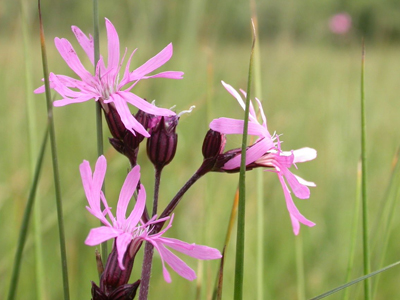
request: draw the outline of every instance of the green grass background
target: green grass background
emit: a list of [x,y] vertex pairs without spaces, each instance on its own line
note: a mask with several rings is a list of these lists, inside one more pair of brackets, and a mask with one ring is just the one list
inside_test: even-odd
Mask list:
[[[260,26],[260,43],[263,101],[270,132],[283,133],[284,149],[289,150],[308,146],[318,150],[318,159],[300,166],[294,173],[317,184],[308,200],[295,200],[300,211],[318,225],[313,228],[302,226],[299,238],[293,235],[281,188],[277,177],[267,172],[264,176],[265,192],[265,241],[264,268],[266,299],[297,299],[295,239],[303,238],[306,297],[311,297],[344,283],[350,246],[350,234],[355,202],[357,161],[360,155],[360,90],[361,34],[366,36],[366,78],[368,181],[371,239],[373,243],[381,239],[383,232],[379,226],[386,220],[387,213],[379,214],[385,204],[384,193],[389,181],[392,160],[400,141],[399,94],[400,47],[397,42],[399,8],[393,8],[393,1],[352,5],[337,1],[327,1],[324,5],[316,1],[305,1],[304,6],[292,0],[288,5],[258,0],[257,10]],[[162,70],[181,70],[185,72],[184,80],[157,79],[140,82],[133,92],[164,107],[176,106],[178,112],[196,104],[196,109],[189,115],[183,116],[178,127],[179,141],[176,158],[164,171],[160,193],[161,208],[167,203],[202,162],[201,145],[210,120],[223,116],[241,118],[243,112],[219,82],[223,80],[237,88],[245,88],[251,43],[250,8],[248,1],[192,1],[99,1],[101,49],[106,49],[103,17],[110,18],[120,34],[121,50],[126,46],[129,52],[138,47],[131,67],[138,66],[170,42],[174,43],[174,56]],[[20,16],[18,2],[1,2],[0,61],[1,128],[0,185],[0,295],[7,294],[18,234],[31,180],[30,172],[26,99],[24,61]],[[71,299],[90,299],[90,280],[98,282],[93,247],[84,246],[84,241],[90,229],[99,223],[85,209],[86,202],[80,180],[78,165],[86,158],[93,166],[96,159],[95,120],[94,101],[54,109],[65,219]],[[173,228],[168,231],[168,236],[221,249],[239,176],[230,174],[211,174],[203,178],[187,193],[176,211]],[[43,14],[50,71],[74,76],[54,48],[53,37],[69,38],[82,58],[85,54],[79,49],[69,25],[77,25],[87,33],[92,33],[91,1],[43,1]],[[48,150],[37,197],[42,211],[46,299],[62,299],[62,287],[52,172]],[[244,299],[255,299],[256,235],[255,173],[248,173]],[[160,260],[155,256],[149,299],[195,299],[196,282],[189,282],[173,273],[171,285],[163,281]],[[108,201],[114,207],[128,167],[128,161],[106,144],[105,149],[108,165],[106,188]],[[17,299],[36,299],[34,246],[31,234],[26,245]],[[28,6],[30,39],[31,74],[34,86],[39,86],[42,75],[36,4],[31,2]],[[346,37],[330,35],[327,25],[329,16],[344,9],[353,14],[354,27]],[[382,274],[376,299],[396,299],[399,295],[398,288],[399,272],[396,268]],[[224,299],[232,299],[233,291],[235,238],[228,247],[225,270]],[[399,234],[400,219],[395,212],[385,264],[398,261],[400,257]],[[216,274],[217,262],[205,263],[202,273],[201,299],[207,299]],[[46,121],[46,109],[43,95],[35,95],[33,99],[36,109],[38,142],[42,135]],[[142,179],[151,200],[153,171],[142,146],[139,159],[142,169]],[[356,252],[356,265],[351,278],[362,276],[361,227]],[[362,299],[362,289],[361,284],[350,288],[351,299]],[[378,269],[379,245],[372,252],[372,270]],[[240,146],[240,137],[229,137],[228,148]],[[132,281],[140,276],[140,259],[136,261]],[[196,270],[198,265],[194,259],[184,258]],[[371,20],[364,16],[369,9],[373,11]],[[342,292],[329,298],[341,300]],[[111,136],[105,126],[104,138]],[[83,59],[84,64],[89,68],[88,59]]]

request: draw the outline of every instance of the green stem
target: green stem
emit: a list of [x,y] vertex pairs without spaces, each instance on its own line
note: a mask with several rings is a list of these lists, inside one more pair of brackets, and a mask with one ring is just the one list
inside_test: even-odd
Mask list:
[[[99,23],[98,4],[98,0],[93,0],[93,21],[94,33],[93,37],[94,43],[94,75],[96,72],[96,66],[98,61],[100,57],[99,42]],[[97,146],[97,150],[98,156],[103,155],[104,151],[103,145],[102,122],[102,114],[101,105],[99,101],[97,101],[95,110],[96,120],[96,128]],[[101,244],[102,257],[105,261],[108,255],[107,244],[107,240]],[[105,187],[103,182],[102,190],[105,195]]]
[[[253,56],[255,41],[255,33],[254,31],[250,57],[247,90],[243,133],[241,153],[241,161],[239,179],[239,200],[238,209],[237,232],[236,252],[235,271],[234,300],[241,300],[243,297],[243,289],[244,267],[244,253],[245,231],[245,183],[246,161],[246,156],[247,138],[249,114],[250,100],[251,88],[252,72]],[[253,25],[253,31],[254,29],[254,23]]]
[[[361,183],[361,163],[359,163],[357,169],[357,180],[355,206],[354,210],[351,234],[351,242],[349,254],[349,258],[347,268],[347,272],[345,282],[348,282],[350,279],[354,264],[355,251],[356,247],[356,243],[358,236],[357,236],[359,220],[360,197]],[[343,300],[347,300],[349,296],[349,291],[350,290],[346,289],[343,296]]]
[[15,299],[17,285],[19,276],[22,257],[24,246],[25,245],[28,228],[31,213],[34,202],[39,179],[40,172],[42,167],[48,133],[48,128],[46,128],[45,134],[42,141],[41,147],[37,161],[34,173],[32,185],[29,194],[27,204],[25,209],[22,223],[20,231],[16,253],[13,266],[13,269],[10,286],[8,297],[7,299],[11,300]]
[[40,0],[38,0],[39,17],[42,58],[44,80],[48,117],[48,122],[52,156],[53,174],[54,178],[56,202],[59,233],[61,261],[62,265],[63,286],[64,298],[65,300],[69,299],[69,291],[68,276],[67,263],[65,239],[63,218],[62,205],[60,182],[58,164],[58,159],[57,155],[55,131],[51,98],[50,93],[50,89],[48,68],[44,34],[41,13]]
[[305,298],[305,288],[304,269],[303,248],[302,236],[300,235],[296,237],[295,238],[296,258],[296,263],[297,283],[297,292],[298,296],[297,299],[302,300],[306,299]]
[[[363,264],[364,274],[370,274],[370,262],[369,239],[368,213],[367,190],[367,175],[366,160],[367,162],[366,153],[366,126],[365,103],[365,91],[364,84],[365,62],[365,50],[364,43],[363,41],[362,52],[361,79],[361,150],[362,172],[362,181],[361,185],[362,195],[362,216],[363,238]],[[370,280],[366,279],[364,282],[364,295],[366,300],[371,300],[371,293]]]
[[[28,17],[27,8],[28,4],[26,0],[20,0],[21,10],[21,23],[22,30],[25,71],[26,93],[25,93],[27,112],[27,119],[28,127],[27,129],[29,141],[31,178],[33,179],[35,170],[35,165],[37,153],[37,134],[36,117],[32,91],[33,89],[31,75],[31,56],[29,51],[30,47],[30,43],[28,31]],[[35,261],[36,299],[45,299],[44,278],[45,278],[44,274],[42,234],[42,220],[41,213],[40,198],[38,198],[34,207],[34,221]]]

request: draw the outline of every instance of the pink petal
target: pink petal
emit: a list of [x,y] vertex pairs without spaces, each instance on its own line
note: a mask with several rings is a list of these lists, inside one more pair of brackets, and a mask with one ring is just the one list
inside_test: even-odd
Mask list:
[[75,35],[76,38],[83,49],[89,58],[92,64],[93,66],[94,64],[94,48],[93,39],[91,35],[89,35],[89,39],[78,27],[74,26],[71,26],[72,30]]
[[[86,197],[90,205],[93,198],[92,197],[92,173],[89,162],[85,160],[80,165],[80,171],[82,182]],[[98,198],[100,199],[100,194]]]
[[117,111],[125,127],[135,135],[136,135],[135,131],[141,134],[146,137],[149,137],[150,135],[145,129],[132,115],[128,107],[126,101],[118,94],[120,93],[115,93],[110,96],[110,98],[114,103]]
[[281,184],[285,197],[287,208],[291,216],[300,222],[310,227],[314,226],[316,224],[311,221],[305,218],[298,210],[294,203],[290,194],[290,192],[287,187],[282,176],[278,174],[278,177],[281,183]]
[[137,198],[136,204],[130,215],[127,219],[127,222],[133,226],[138,223],[142,216],[145,208],[146,200],[146,192],[144,187],[141,183]]
[[120,234],[119,230],[116,229],[111,227],[101,226],[103,227],[99,227],[91,229],[88,236],[85,241],[85,244],[90,246],[94,246],[99,244],[103,242],[116,237]]
[[[191,281],[195,279],[196,275],[194,271],[182,260],[161,244],[159,244],[158,251],[160,254],[161,259],[163,260],[179,275],[184,278]],[[166,278],[164,279],[168,282]]]
[[184,74],[184,72],[178,71],[166,71],[153,75],[149,76],[145,76],[140,79],[158,78],[162,78],[177,79],[182,79]]
[[287,181],[295,196],[301,199],[306,199],[310,197],[310,191],[308,187],[306,185],[302,185],[297,179],[295,175],[290,172],[287,168],[282,168],[281,173],[283,174]]
[[123,233],[119,235],[116,240],[116,248],[117,246],[118,257],[119,267],[123,270],[125,269],[123,265],[123,259],[126,252],[128,246],[132,240],[132,235],[129,233]]
[[307,181],[300,177],[294,174],[294,175],[300,184],[313,187],[316,187],[316,184],[313,182]]
[[237,100],[239,104],[242,108],[244,111],[245,109],[245,103],[238,92],[230,85],[226,83],[223,81],[221,81],[222,84],[229,93]]
[[102,188],[106,172],[107,167],[107,163],[106,159],[104,155],[101,155],[98,159],[95,166],[95,170],[93,176],[93,191],[96,195],[98,194],[100,195],[101,188]]
[[[246,154],[246,165],[247,165],[255,161],[261,157],[267,152],[273,148],[273,142],[271,139],[267,138],[263,138],[257,142],[247,149]],[[237,155],[237,156],[227,162],[223,167],[223,168],[228,170],[233,169],[240,167],[241,159],[241,155]]]
[[130,74],[130,81],[132,81],[140,79],[146,75],[157,69],[166,63],[172,56],[173,52],[173,47],[171,42],[169,45],[168,45],[161,51],[156,55],[150,59],[145,63],[141,66],[132,72]]
[[306,147],[305,148],[297,149],[298,150],[293,150],[294,158],[294,163],[301,162],[311,161],[317,157],[317,152],[315,149]]
[[300,224],[298,220],[291,214],[289,213],[291,219],[293,231],[295,235],[298,235],[300,230]]
[[117,220],[120,221],[125,220],[126,216],[126,211],[129,203],[136,189],[140,176],[140,167],[137,165],[129,172],[127,176],[121,189],[117,206]]
[[164,253],[161,249],[162,246],[165,249],[162,245],[162,244],[157,243],[157,240],[155,239],[148,238],[147,241],[150,242],[159,253],[161,260],[163,270],[163,274],[164,278],[167,283],[171,283],[171,278],[170,274],[165,266],[164,257]]
[[[227,118],[222,117],[222,118],[215,119],[211,122],[209,126],[212,130],[217,131],[221,133],[228,134],[243,134],[243,131],[244,121],[242,120]],[[260,124],[252,122],[248,122],[248,133],[249,135],[253,135],[264,136],[265,134],[265,130]]]
[[90,82],[92,78],[92,76],[84,67],[78,57],[74,49],[67,39],[63,39],[55,38],[55,44],[60,54],[63,58],[67,64],[81,79],[85,81]]
[[258,104],[260,113],[263,121],[263,126],[268,132],[267,126],[267,122],[265,114],[260,100],[256,98],[255,98]]
[[218,259],[222,257],[220,251],[214,248],[202,245],[190,244],[176,239],[170,238],[160,238],[160,241],[165,245],[169,247],[186,255],[199,259],[205,260]]
[[176,115],[174,112],[168,109],[156,107],[156,106],[152,104],[132,93],[124,92],[119,92],[118,94],[127,102],[128,102],[139,109],[150,114],[152,114],[160,116],[172,116]]
[[118,69],[120,57],[119,38],[116,30],[112,23],[106,18],[105,20],[107,33],[108,45],[108,69]]

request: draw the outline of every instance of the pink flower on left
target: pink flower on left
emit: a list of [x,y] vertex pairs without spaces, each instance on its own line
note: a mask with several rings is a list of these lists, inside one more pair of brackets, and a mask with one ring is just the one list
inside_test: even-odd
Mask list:
[[[127,51],[126,49],[121,61],[119,38],[116,30],[112,23],[107,19],[105,20],[108,42],[108,63],[106,68],[102,55],[96,65],[96,74],[93,75],[85,69],[70,42],[63,38],[55,38],[55,44],[60,54],[67,64],[80,78],[80,80],[63,75],[58,75],[50,73],[49,78],[51,87],[59,93],[63,98],[54,102],[54,106],[62,106],[74,103],[84,102],[93,99],[101,102],[103,109],[107,110],[107,105],[114,105],[125,127],[135,135],[135,131],[146,137],[150,136],[145,129],[132,115],[127,104],[128,103],[147,113],[155,115],[165,116],[176,115],[173,111],[163,108],[159,108],[129,91],[142,79],[158,78],[182,79],[183,72],[175,71],[167,71],[152,75],[147,75],[162,66],[172,57],[173,51],[172,44],[167,45],[163,50],[132,72],[129,71],[130,63],[133,56],[137,49],[133,51],[129,58],[124,71],[122,79],[119,78],[119,73]],[[72,30],[81,46],[91,61],[94,66],[94,50],[93,39],[91,35],[87,36],[76,26],[72,26]],[[36,93],[43,93],[45,89],[43,85],[34,91]]]
[[[116,217],[113,215],[101,189],[105,176],[107,165],[106,160],[104,156],[100,156],[97,161],[93,174],[88,161],[84,161],[80,166],[80,171],[83,185],[89,206],[87,206],[88,211],[102,222],[104,226],[91,229],[85,243],[90,246],[94,246],[111,239],[116,238],[116,244],[120,269],[124,269],[122,262],[129,245],[133,240],[150,242],[159,253],[162,262],[164,279],[168,282],[171,282],[171,277],[165,265],[166,263],[176,272],[181,276],[189,280],[194,280],[196,276],[195,272],[184,262],[169,250],[166,246],[184,254],[198,259],[207,260],[221,258],[221,253],[216,249],[201,245],[191,244],[172,238],[163,237],[163,234],[172,226],[173,216],[156,220],[156,216],[144,224],[141,219],[145,206],[146,198],[146,193],[142,184],[139,185],[140,175],[140,168],[137,164],[128,174],[122,187],[117,205]],[[153,225],[159,222],[163,222],[170,218],[168,225],[161,231],[157,233],[152,233]],[[132,197],[138,186],[136,203],[131,213],[126,218],[127,208]],[[101,201],[105,208],[103,212],[101,208]]]

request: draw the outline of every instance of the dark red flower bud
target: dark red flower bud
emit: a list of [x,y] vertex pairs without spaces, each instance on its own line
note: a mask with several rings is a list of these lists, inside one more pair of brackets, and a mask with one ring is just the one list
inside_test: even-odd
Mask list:
[[175,115],[173,116],[163,117],[156,117],[149,121],[151,127],[150,132],[151,136],[147,139],[147,153],[150,160],[154,165],[156,169],[161,169],[172,161],[176,152],[178,137],[175,131],[178,123],[179,117]]
[[113,292],[108,295],[106,295],[93,281],[92,284],[92,300],[130,300],[134,299],[135,296],[138,288],[140,284],[140,280],[137,280],[135,283],[131,284],[127,284],[120,286],[113,291]]
[[225,135],[211,129],[207,132],[203,142],[202,151],[204,159],[208,159],[215,158],[220,154],[223,152],[226,143],[226,139]]
[[[107,113],[105,110],[105,116],[111,133],[113,137],[109,139],[110,144],[120,153],[124,155],[128,158],[130,162],[132,167],[136,165],[138,149],[140,144],[144,139],[144,136],[139,133],[134,134],[130,131],[126,129],[124,124],[123,124],[119,115],[115,108],[111,105],[108,105]],[[153,116],[139,110],[135,116],[135,118],[138,122],[142,124],[144,128],[148,129],[149,119]]]
[[[100,289],[102,293],[108,297],[113,294],[116,289],[127,284],[129,280],[133,266],[134,260],[137,253],[143,241],[132,240],[130,244],[128,245],[128,249],[124,256],[123,261],[124,270],[121,269],[118,262],[118,257],[117,248],[115,242],[111,252],[109,256],[103,273],[100,280]],[[94,293],[99,293],[95,288]],[[115,299],[113,298],[106,298],[109,299]],[[95,296],[92,294],[93,298]]]

